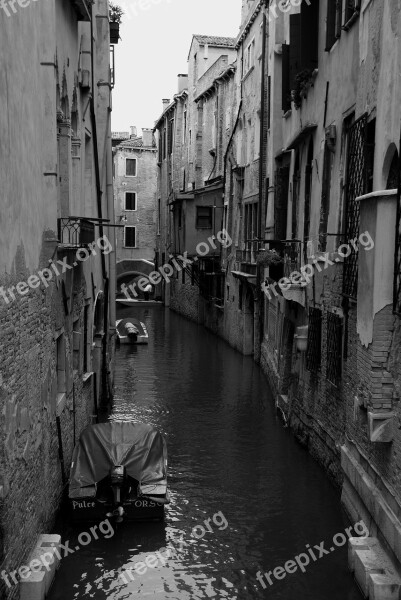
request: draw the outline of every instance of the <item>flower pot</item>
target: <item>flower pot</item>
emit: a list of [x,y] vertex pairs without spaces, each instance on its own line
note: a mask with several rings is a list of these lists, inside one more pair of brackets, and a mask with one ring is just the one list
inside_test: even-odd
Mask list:
[[120,23],[111,21],[109,24],[110,26],[110,43],[113,44],[118,44],[120,38],[119,33]]
[[297,332],[294,337],[296,340],[297,345],[297,349],[302,352],[306,351],[307,350],[308,342],[308,326],[302,326],[297,328]]

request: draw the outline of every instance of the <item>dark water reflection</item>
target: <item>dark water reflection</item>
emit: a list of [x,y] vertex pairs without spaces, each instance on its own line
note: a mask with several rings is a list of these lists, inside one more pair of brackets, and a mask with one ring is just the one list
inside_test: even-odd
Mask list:
[[[117,355],[115,409],[112,417],[152,423],[166,435],[169,453],[169,480],[172,502],[167,511],[165,524],[122,524],[111,539],[99,539],[65,559],[50,596],[51,600],[86,598],[122,600],[140,597],[174,600],[217,599],[243,600],[268,598],[276,600],[358,600],[360,596],[347,569],[346,546],[308,566],[305,574],[296,572],[264,590],[256,580],[256,571],[271,571],[305,550],[305,544],[315,545],[324,540],[329,548],[332,537],[347,527],[340,509],[339,497],[320,469],[277,420],[266,380],[251,358],[244,358],[211,334],[178,316],[161,308],[151,308],[137,313],[149,329],[150,345],[138,347],[122,346]],[[134,581],[123,582],[121,573],[150,556],[154,557],[152,567],[139,574],[133,570]],[[74,548],[80,531],[64,524],[63,536]],[[129,317],[131,309],[124,309],[120,315]],[[167,549],[173,554],[165,559]]]

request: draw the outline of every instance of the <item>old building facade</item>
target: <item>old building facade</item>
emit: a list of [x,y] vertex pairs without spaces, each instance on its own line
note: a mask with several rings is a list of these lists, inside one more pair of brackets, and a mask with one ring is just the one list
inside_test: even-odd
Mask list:
[[[279,3],[256,0],[243,0],[241,28],[226,62],[223,49],[200,77],[196,75],[204,36],[195,36],[189,57],[188,86],[166,108],[156,127],[161,150],[170,133],[170,168],[159,153],[159,210],[164,261],[186,252],[197,261],[185,270],[174,273],[165,298],[171,307],[215,331],[244,354],[253,354],[264,370],[275,395],[278,412],[342,490],[342,500],[352,520],[364,519],[374,536],[396,563],[401,561],[400,526],[400,374],[398,363],[400,342],[399,150],[400,114],[400,46],[398,36],[400,9],[399,0],[317,1]],[[209,225],[225,229],[231,245],[215,249],[208,262],[198,255],[200,237],[193,205],[214,205]],[[373,598],[380,597],[390,580],[387,570],[382,579],[370,576],[360,550],[354,551],[366,575],[365,590]],[[207,240],[216,229],[203,232]]]
[[[155,252],[156,218],[157,150],[152,129],[143,129],[141,138],[136,135],[136,128],[132,126],[129,138],[114,146],[113,152],[114,158],[114,174],[115,208],[116,222],[124,226],[117,229],[116,261],[117,275],[117,293],[121,293],[121,285],[132,285],[136,281],[149,274],[154,268]],[[143,291],[135,287],[131,293],[131,297],[143,297]],[[113,140],[118,139],[117,134],[113,134]]]
[[[110,119],[111,105],[109,14],[107,0],[51,1],[21,6],[11,14],[0,11],[0,106],[0,179],[2,183],[1,205],[0,348],[2,360],[0,372],[0,527],[1,531],[0,572],[9,574],[25,563],[39,535],[50,531],[67,481],[73,446],[82,429],[95,418],[100,404],[109,401],[115,320],[114,304],[109,301],[115,296],[114,229],[106,226],[114,223]],[[0,593],[2,598],[18,597],[19,586],[1,576]]]

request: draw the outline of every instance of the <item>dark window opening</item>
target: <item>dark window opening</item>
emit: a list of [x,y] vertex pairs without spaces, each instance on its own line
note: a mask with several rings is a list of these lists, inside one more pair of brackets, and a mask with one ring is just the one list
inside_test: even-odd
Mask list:
[[170,119],[168,125],[168,153],[170,156],[173,152],[173,139],[174,123],[174,119]]
[[135,211],[136,209],[136,193],[134,192],[126,192],[125,197],[125,210],[130,211]]
[[327,367],[326,378],[330,382],[337,387],[340,383],[342,371],[342,317],[337,314],[332,312],[327,312]]
[[319,251],[325,251],[327,244],[327,236],[328,220],[330,208],[331,175],[332,165],[332,157],[333,155],[328,146],[327,141],[325,144],[322,183],[321,205],[320,212],[319,235]]
[[134,248],[136,247],[136,227],[129,226],[125,226],[125,247],[129,247]]
[[305,170],[305,190],[304,213],[304,247],[306,252],[306,243],[309,239],[310,231],[310,212],[311,206],[312,184],[313,159],[313,155],[314,149],[313,140],[311,139],[309,144],[307,162]]
[[322,311],[318,308],[309,308],[308,345],[306,355],[306,368],[310,371],[316,373],[320,370],[321,364],[321,342],[322,320]]
[[329,51],[332,47],[336,41],[341,35],[342,4],[343,0],[328,0],[327,10],[326,33],[326,42],[325,51]]
[[213,217],[213,207],[198,206],[196,209],[196,229],[212,229]]

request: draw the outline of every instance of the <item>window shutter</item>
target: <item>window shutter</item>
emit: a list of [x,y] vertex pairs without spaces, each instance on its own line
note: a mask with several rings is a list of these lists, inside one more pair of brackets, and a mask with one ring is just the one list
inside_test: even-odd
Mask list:
[[342,18],[343,0],[335,0],[336,2],[336,26],[335,35],[337,39],[340,38],[341,34],[342,22]]
[[290,59],[289,61],[290,53],[290,48],[288,44],[283,44],[282,47],[282,107],[283,111],[288,111],[291,107],[291,96],[289,68],[290,64]]
[[335,43],[336,39],[336,21],[338,6],[337,8],[338,0],[328,0],[327,12],[326,29],[326,42],[325,51],[329,51]]

